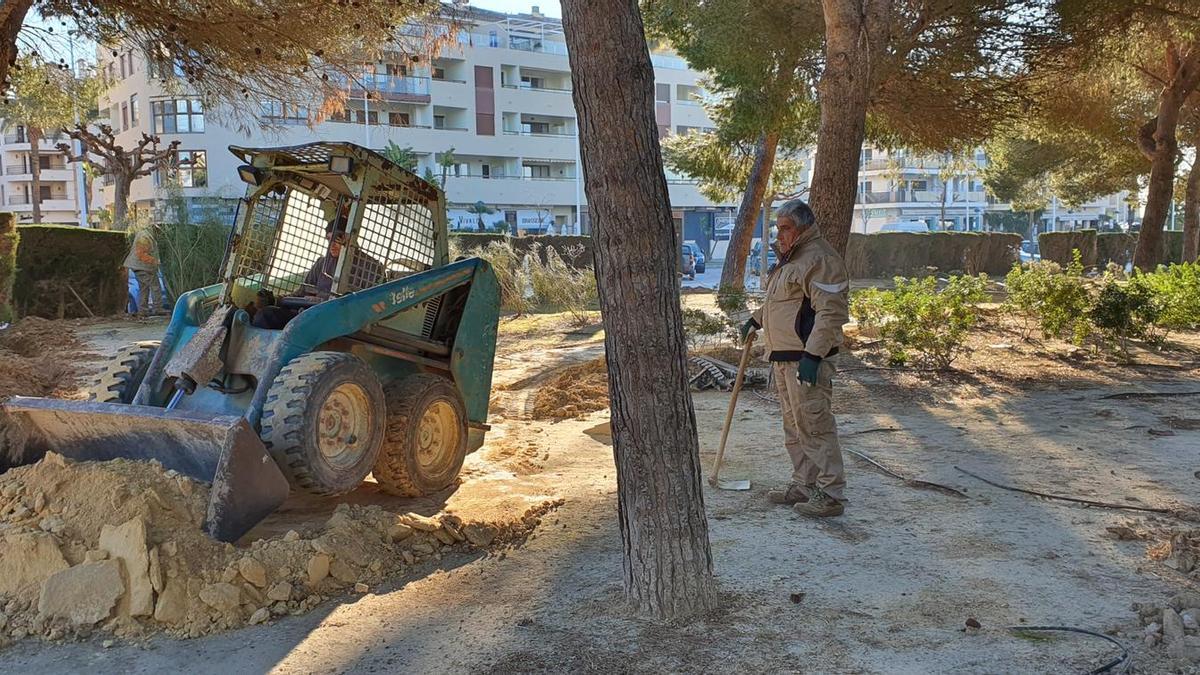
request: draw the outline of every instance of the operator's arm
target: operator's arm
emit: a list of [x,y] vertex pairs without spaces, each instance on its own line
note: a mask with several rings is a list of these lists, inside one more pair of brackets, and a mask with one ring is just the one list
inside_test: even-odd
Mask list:
[[833,255],[819,256],[804,278],[804,289],[815,314],[813,328],[805,343],[805,352],[820,358],[826,357],[835,348],[841,345],[843,340],[842,331],[844,325],[848,320],[848,275],[841,259]]
[[144,234],[140,234],[135,239],[134,248],[136,257],[142,263],[154,267],[158,267],[159,261],[156,254],[153,240]]

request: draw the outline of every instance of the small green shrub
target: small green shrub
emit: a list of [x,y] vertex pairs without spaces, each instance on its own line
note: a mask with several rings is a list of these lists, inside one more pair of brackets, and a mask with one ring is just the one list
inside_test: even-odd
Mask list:
[[895,290],[883,291],[868,289],[855,294],[851,311],[861,324],[878,328],[892,364],[899,365],[914,361],[921,365],[947,369],[957,356],[965,350],[965,337],[978,321],[977,304],[986,300],[987,275],[950,277],[946,286],[939,291],[937,279],[930,277],[918,279],[895,278]]
[[717,297],[717,306],[729,319],[735,320],[740,316],[746,313],[748,309],[748,296],[744,289],[722,284],[718,290]]
[[691,348],[710,345],[719,342],[728,334],[728,324],[721,317],[712,315],[698,308],[683,308],[682,313],[683,324],[685,336]]
[[1200,328],[1200,263],[1186,263],[1161,266],[1154,272],[1134,275],[1147,286],[1159,305],[1160,313],[1156,324],[1166,331],[1193,330]]
[[1135,338],[1147,339],[1153,342],[1159,341],[1154,325],[1160,314],[1160,306],[1150,287],[1138,278],[1126,283],[1114,277],[1106,277],[1089,312],[1089,317],[1100,338],[1099,346],[1109,349],[1128,361],[1129,355],[1129,340]]
[[14,213],[0,213],[0,325],[11,322],[14,318],[13,305],[13,288],[16,271],[16,260],[19,237],[16,231]]
[[1087,319],[1091,303],[1086,281],[1082,275],[1083,267],[1080,254],[1078,250],[1073,252],[1072,262],[1064,269],[1057,262],[1047,261],[1034,262],[1024,266],[1014,266],[1005,279],[1009,294],[1006,308],[1025,317],[1037,321],[1044,335],[1069,339],[1077,344],[1082,344],[1091,332]]

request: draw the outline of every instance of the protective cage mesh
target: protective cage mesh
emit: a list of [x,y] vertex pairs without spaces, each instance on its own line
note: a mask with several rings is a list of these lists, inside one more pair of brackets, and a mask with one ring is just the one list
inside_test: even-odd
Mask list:
[[371,191],[363,202],[362,215],[358,230],[353,242],[357,252],[351,259],[343,292],[352,292],[432,268],[435,261],[435,231],[434,215],[424,199],[405,185],[382,185]]
[[[282,195],[272,191],[260,196],[256,202],[252,217],[241,235],[236,248],[235,278],[272,291],[279,296],[316,292],[316,288],[302,287],[305,278],[328,251],[329,214],[337,212],[338,197],[321,198],[290,185]],[[394,184],[373,189],[362,203],[361,220],[349,246],[343,248],[341,256],[345,261],[342,283],[335,283],[336,261],[326,260],[317,272],[336,294],[343,294],[361,290],[431,268],[436,260],[434,213],[425,199],[407,186]]]

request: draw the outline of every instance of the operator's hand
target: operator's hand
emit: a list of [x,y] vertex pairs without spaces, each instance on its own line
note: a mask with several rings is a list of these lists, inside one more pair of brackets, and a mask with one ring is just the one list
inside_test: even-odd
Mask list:
[[762,327],[753,318],[749,318],[739,329],[739,334],[742,341],[745,342],[751,334]]
[[803,351],[798,365],[797,378],[802,385],[809,386],[815,386],[817,382],[821,358]]

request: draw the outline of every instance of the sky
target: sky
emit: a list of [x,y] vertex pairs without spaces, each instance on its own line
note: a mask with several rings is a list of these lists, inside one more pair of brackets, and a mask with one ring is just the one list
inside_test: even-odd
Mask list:
[[541,13],[549,17],[561,18],[561,8],[558,0],[470,0],[470,5],[478,8],[509,13],[529,13],[532,6],[537,5],[540,9]]

